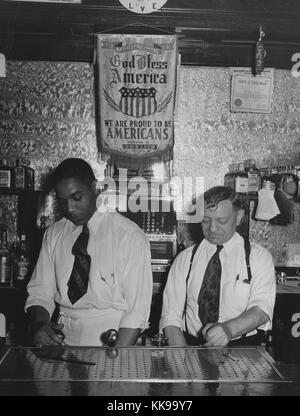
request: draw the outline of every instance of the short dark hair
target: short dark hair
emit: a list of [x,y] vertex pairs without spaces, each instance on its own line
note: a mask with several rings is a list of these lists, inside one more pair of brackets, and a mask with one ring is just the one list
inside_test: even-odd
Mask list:
[[52,174],[52,183],[54,187],[58,184],[57,183],[64,179],[72,178],[76,178],[91,184],[95,180],[95,176],[93,171],[91,167],[87,162],[80,158],[68,158],[59,164],[55,169]]
[[232,188],[225,186],[216,186],[207,190],[204,194],[204,201],[206,205],[209,209],[216,209],[219,203],[220,202],[226,200],[230,200],[233,206],[236,210],[244,209],[248,213],[248,207],[247,203],[243,197],[235,192]]

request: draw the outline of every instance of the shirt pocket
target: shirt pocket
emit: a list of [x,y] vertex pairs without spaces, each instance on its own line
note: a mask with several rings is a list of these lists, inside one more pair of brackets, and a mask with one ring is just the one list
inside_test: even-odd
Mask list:
[[113,301],[117,301],[119,299],[120,295],[120,287],[114,273],[99,273],[98,278],[98,285],[103,298],[107,300]]
[[235,284],[233,290],[233,297],[232,301],[233,301],[232,307],[240,312],[240,313],[245,310],[248,304],[250,296],[250,284],[246,282],[242,281],[248,279],[244,278],[240,278]]

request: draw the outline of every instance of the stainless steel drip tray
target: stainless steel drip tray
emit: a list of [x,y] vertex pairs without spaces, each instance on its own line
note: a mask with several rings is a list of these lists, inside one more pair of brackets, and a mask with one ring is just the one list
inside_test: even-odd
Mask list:
[[271,356],[262,347],[207,348],[195,347],[181,348],[171,347],[157,348],[132,347],[128,348],[124,347],[116,349],[101,347],[66,347],[62,348],[50,347],[37,348],[15,347],[10,347],[0,362],[0,381],[100,381],[153,382],[266,382],[278,382],[289,381],[280,372]]

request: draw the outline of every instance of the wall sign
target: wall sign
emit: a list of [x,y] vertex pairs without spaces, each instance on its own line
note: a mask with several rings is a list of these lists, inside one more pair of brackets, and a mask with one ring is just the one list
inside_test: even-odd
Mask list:
[[102,151],[132,157],[152,156],[165,153],[173,148],[174,126],[174,110],[176,90],[177,56],[177,40],[175,35],[115,35],[102,34],[97,36],[97,59],[99,70],[99,79],[100,139]]
[[159,10],[167,1],[168,0],[155,0],[157,1],[149,0],[119,0],[120,3],[127,9],[135,13],[142,14],[148,14]]
[[231,78],[231,95],[230,110],[233,112],[266,113],[270,113],[271,109],[273,90],[274,68],[265,68],[261,74],[257,75],[252,74],[251,68],[233,67],[231,70],[232,77]]

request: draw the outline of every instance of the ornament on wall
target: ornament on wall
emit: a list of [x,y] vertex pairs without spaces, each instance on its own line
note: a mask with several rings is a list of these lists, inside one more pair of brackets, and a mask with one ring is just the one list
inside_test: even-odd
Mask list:
[[265,35],[266,34],[262,31],[262,27],[260,27],[260,35],[259,39],[256,44],[255,51],[255,75],[258,75],[262,73],[264,69],[264,60],[266,55],[266,51],[264,47],[264,45],[262,39]]
[[157,1],[149,0],[119,0],[120,3],[127,9],[132,12],[139,14],[149,14],[153,12],[157,11],[162,8],[167,1],[168,0],[155,0]]

